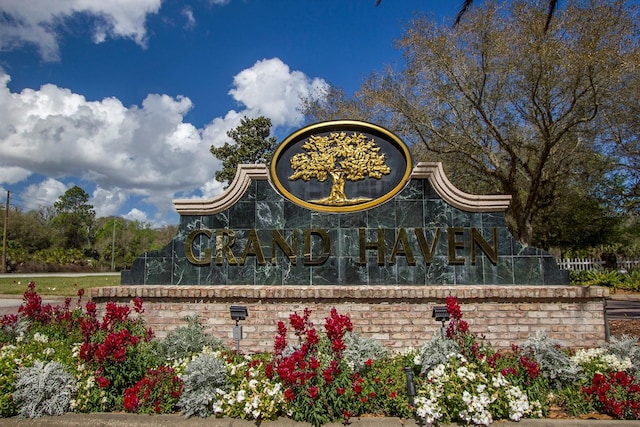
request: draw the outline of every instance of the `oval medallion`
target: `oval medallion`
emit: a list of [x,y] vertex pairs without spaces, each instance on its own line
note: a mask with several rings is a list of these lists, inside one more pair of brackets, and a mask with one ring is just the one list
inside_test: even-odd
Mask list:
[[338,213],[359,211],[376,206],[387,201],[400,191],[409,180],[412,166],[409,150],[402,140],[389,131],[377,125],[359,121],[347,120],[338,120],[313,124],[295,132],[285,139],[276,151],[272,159],[270,168],[272,181],[283,196],[297,204],[313,210]]

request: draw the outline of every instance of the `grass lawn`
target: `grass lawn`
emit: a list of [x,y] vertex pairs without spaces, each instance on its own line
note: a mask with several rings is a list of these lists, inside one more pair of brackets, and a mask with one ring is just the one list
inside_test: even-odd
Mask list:
[[0,277],[0,294],[9,295],[21,295],[26,291],[29,281],[33,280],[36,285],[35,289],[40,295],[61,296],[76,296],[78,289],[85,289],[97,287],[112,286],[116,286],[120,284],[120,275],[112,276],[80,276],[72,277],[50,276],[40,276],[31,278],[27,277]]

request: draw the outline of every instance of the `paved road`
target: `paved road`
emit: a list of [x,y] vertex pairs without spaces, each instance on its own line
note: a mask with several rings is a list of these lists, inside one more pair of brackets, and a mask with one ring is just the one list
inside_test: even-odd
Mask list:
[[121,272],[86,272],[82,273],[66,272],[61,273],[4,273],[0,274],[0,278],[22,278],[45,277],[75,277],[98,276],[119,276]]

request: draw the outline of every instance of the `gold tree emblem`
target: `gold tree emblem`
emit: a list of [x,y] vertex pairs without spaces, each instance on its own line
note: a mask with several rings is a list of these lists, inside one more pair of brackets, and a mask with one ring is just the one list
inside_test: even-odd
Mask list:
[[344,191],[345,180],[354,181],[360,181],[367,177],[381,179],[383,174],[390,174],[390,168],[385,163],[385,154],[379,154],[380,149],[373,139],[368,139],[362,134],[354,133],[350,136],[343,132],[338,133],[331,133],[327,136],[312,136],[301,146],[308,153],[299,153],[293,156],[290,162],[294,173],[289,177],[290,181],[301,179],[306,182],[313,178],[323,183],[330,176],[332,180],[332,186],[329,196],[318,200],[311,200],[311,202],[328,205],[349,205],[361,203],[372,199],[362,198],[348,199]]

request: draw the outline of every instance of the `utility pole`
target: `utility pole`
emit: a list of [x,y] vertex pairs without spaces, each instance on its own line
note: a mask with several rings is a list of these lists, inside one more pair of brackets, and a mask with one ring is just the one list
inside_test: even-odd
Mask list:
[[111,266],[112,273],[115,269],[115,245],[116,225],[116,217],[114,214],[113,220],[113,224],[112,243]]
[[6,250],[7,232],[8,220],[10,200],[10,191],[7,190],[5,211],[3,229],[3,237],[2,260],[2,273],[6,273]]

